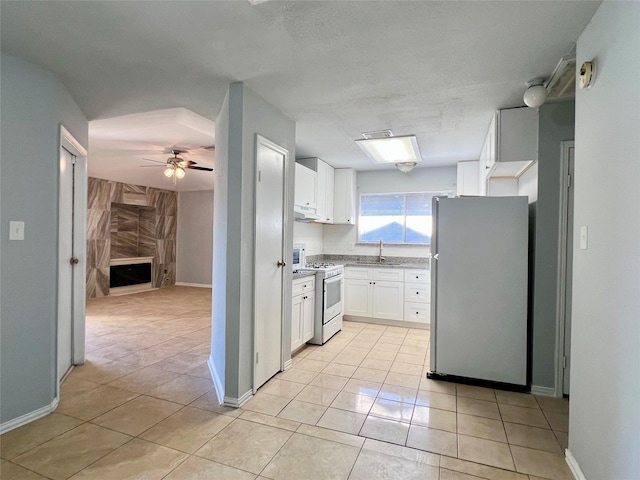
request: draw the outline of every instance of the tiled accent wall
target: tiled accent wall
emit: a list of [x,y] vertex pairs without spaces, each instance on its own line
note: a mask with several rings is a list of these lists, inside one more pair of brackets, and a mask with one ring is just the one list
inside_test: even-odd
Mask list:
[[[152,286],[161,287],[175,284],[176,266],[177,196],[175,192],[93,178],[89,178],[88,191],[87,246],[87,298],[109,295],[109,268],[110,258],[121,258],[129,256],[154,256]],[[124,252],[133,253],[131,246],[134,242],[130,234],[133,229],[134,217],[133,209],[127,209],[128,204],[146,207],[138,209],[138,237],[136,241],[137,255],[129,255]],[[112,204],[116,204],[112,213]],[[122,223],[118,219],[122,215]]]
[[156,246],[156,208],[143,206],[112,203],[111,207],[110,222],[111,258],[122,258],[155,256]]

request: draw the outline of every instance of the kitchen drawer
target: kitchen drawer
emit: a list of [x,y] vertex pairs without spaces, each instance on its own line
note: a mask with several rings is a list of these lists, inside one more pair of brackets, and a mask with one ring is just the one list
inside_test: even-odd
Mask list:
[[405,283],[405,292],[404,298],[405,302],[422,303],[420,304],[430,303],[430,285],[421,284],[417,283]]
[[405,302],[404,307],[404,321],[430,324],[430,304]]
[[403,274],[404,270],[400,268],[372,268],[373,276],[373,280],[392,281],[397,281],[402,282],[404,278]]
[[366,268],[358,267],[345,267],[344,274],[344,278],[349,279],[367,280],[371,279],[370,274],[370,269]]
[[304,277],[293,281],[292,292],[292,297],[315,290],[315,275],[311,275],[313,276]]
[[404,269],[404,281],[407,283],[430,283],[430,271],[427,269]]

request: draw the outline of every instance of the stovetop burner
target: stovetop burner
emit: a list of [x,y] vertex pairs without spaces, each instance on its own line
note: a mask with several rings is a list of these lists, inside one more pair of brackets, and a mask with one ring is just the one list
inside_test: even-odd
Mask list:
[[333,267],[336,265],[333,263],[311,263],[305,265],[305,268],[311,268],[316,269]]

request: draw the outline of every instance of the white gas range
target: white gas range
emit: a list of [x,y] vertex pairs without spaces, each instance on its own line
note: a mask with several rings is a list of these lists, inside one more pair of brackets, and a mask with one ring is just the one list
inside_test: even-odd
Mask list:
[[316,306],[314,332],[314,336],[308,343],[319,345],[326,343],[332,336],[342,329],[343,313],[344,284],[343,282],[344,266],[330,263],[311,263],[304,266],[297,271],[313,271],[316,275]]

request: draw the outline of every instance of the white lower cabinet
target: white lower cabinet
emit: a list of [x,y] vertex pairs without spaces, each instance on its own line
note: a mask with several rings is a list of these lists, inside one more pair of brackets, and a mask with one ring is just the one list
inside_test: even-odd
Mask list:
[[430,316],[430,296],[429,271],[425,269],[378,268],[346,267],[345,272],[345,315],[428,324]]
[[345,305],[344,314],[347,315],[368,317],[395,320],[403,320],[403,290],[404,286],[402,282],[398,282],[374,280],[366,280],[345,278]]
[[344,314],[356,316],[371,316],[371,281],[351,278],[345,278],[344,282],[345,288],[345,299]]
[[315,304],[315,276],[310,276],[294,280],[292,290],[294,294],[292,298],[291,333],[291,350],[293,351],[297,349],[312,338],[314,334]]

